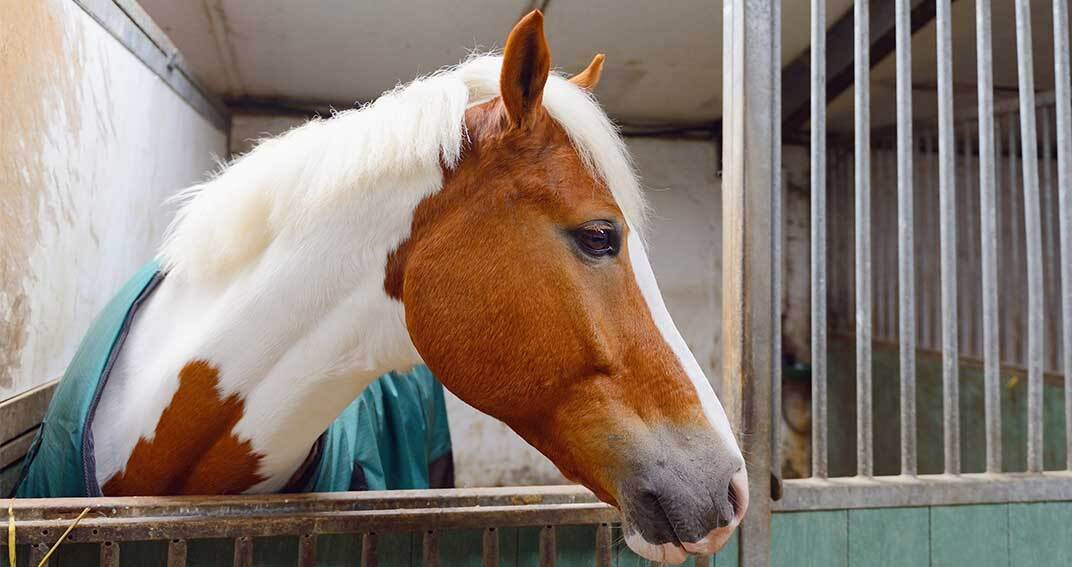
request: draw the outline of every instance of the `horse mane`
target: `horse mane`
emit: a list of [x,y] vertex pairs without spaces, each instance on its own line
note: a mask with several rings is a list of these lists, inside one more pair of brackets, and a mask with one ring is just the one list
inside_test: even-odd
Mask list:
[[[390,90],[368,106],[336,113],[329,119],[314,119],[281,135],[260,141],[253,150],[225,165],[210,180],[179,192],[169,201],[180,206],[166,233],[159,257],[166,271],[196,279],[211,279],[229,275],[252,263],[279,234],[315,223],[315,212],[368,192],[397,190],[414,185],[397,181],[437,175],[441,166],[454,167],[462,155],[465,109],[498,96],[502,56],[489,54],[472,56],[463,63]],[[544,90],[543,103],[550,116],[563,127],[591,174],[605,182],[633,230],[643,234],[647,209],[636,173],[619,132],[589,93],[553,72]]]

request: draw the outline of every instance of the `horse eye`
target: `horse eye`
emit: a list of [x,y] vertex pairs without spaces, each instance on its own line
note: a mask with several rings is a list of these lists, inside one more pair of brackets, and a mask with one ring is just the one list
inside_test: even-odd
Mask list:
[[591,256],[598,257],[617,254],[619,248],[620,240],[615,225],[607,221],[590,221],[573,231],[574,239],[583,252]]

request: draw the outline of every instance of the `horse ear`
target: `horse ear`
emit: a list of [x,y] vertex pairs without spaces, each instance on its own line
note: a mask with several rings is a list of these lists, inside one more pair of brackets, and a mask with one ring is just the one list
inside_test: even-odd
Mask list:
[[586,69],[570,78],[569,81],[587,91],[592,92],[597,86],[601,77],[602,68],[605,58],[605,54],[597,54]]
[[541,106],[543,90],[549,74],[551,61],[550,51],[543,33],[543,16],[540,11],[534,10],[521,19],[508,36],[504,51],[504,58],[500,78],[500,86],[501,96],[510,122],[517,127],[530,125],[538,117]]

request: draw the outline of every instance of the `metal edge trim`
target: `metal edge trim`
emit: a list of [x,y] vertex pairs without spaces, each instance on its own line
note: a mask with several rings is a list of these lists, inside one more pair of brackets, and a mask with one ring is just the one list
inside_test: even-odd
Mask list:
[[853,477],[825,479],[797,479],[785,481],[783,499],[772,504],[776,512],[787,512],[873,508],[910,507],[995,503],[1018,503],[1072,500],[1072,473],[1065,471],[1048,471],[1041,474],[1028,474],[1012,473],[1002,474],[980,473],[976,474],[873,477]]
[[134,0],[71,0],[154,73],[174,92],[200,115],[225,134],[229,134],[231,125],[231,115],[222,101],[196,80],[176,47]]

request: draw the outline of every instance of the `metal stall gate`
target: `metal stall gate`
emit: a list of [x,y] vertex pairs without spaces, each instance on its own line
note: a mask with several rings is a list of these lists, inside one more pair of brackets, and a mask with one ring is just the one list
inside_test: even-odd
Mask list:
[[[778,5],[740,0],[728,4],[726,44],[724,192],[725,379],[740,392],[737,417],[749,455],[754,503],[741,536],[742,565],[813,565],[1060,565],[1072,560],[1072,276],[1072,128],[1067,0],[1047,2],[1053,27],[1054,91],[1036,95],[1031,1],[1015,0],[1015,48],[1018,97],[1011,102],[994,101],[991,0],[974,2],[978,102],[954,107],[952,1],[855,1],[850,25],[828,31],[825,0],[811,1],[810,110],[801,122],[809,122],[810,167],[811,461],[807,478],[781,480],[781,442],[770,409],[781,410],[781,318],[777,309],[781,296],[783,202],[778,118],[782,118],[778,37]],[[937,126],[933,131],[913,119],[911,42],[920,11],[933,10],[937,48]],[[845,152],[827,140],[828,78],[828,48],[843,47],[851,43],[854,127]],[[896,125],[887,132],[871,128],[872,28],[876,35],[888,34],[896,61]],[[767,462],[780,498],[761,505],[763,499]],[[871,14],[872,4],[893,10],[893,18]]]

